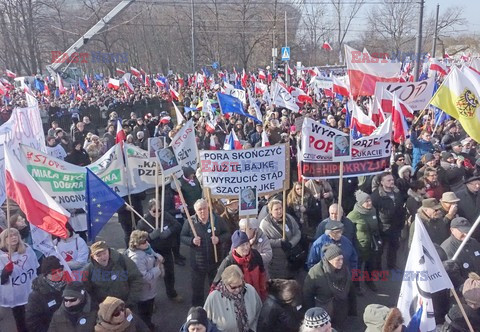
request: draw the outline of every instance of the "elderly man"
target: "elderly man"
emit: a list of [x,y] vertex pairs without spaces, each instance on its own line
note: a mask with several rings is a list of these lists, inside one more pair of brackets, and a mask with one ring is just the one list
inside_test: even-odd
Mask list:
[[[341,206],[339,211],[338,208],[338,204],[336,203],[329,206],[329,217],[324,220],[318,225],[315,236],[315,239],[318,239],[321,235],[325,234],[326,227],[327,223],[331,221],[335,221],[339,220],[344,226],[343,232],[343,236],[347,238],[353,243],[355,243],[356,233],[355,227],[351,220],[344,216],[343,208]],[[339,217],[339,213],[340,211],[340,219]]]
[[131,259],[126,256],[119,253],[115,250],[108,247],[105,241],[98,241],[90,247],[91,255],[91,261],[86,267],[83,275],[85,288],[96,303],[101,303],[108,296],[112,296],[123,300],[128,307],[135,308],[139,299],[143,284],[143,277],[136,265]]
[[[470,178],[465,181],[465,186],[460,190],[455,193],[460,200],[458,203],[458,215],[467,219],[473,224],[476,220],[480,213],[480,176]],[[472,236],[480,242],[480,227],[477,228]]]
[[[442,211],[442,205],[434,198],[430,198],[422,200],[422,206],[417,210],[417,215],[423,223],[433,243],[439,245],[443,243],[449,236],[449,229],[450,219],[447,217],[445,217]],[[415,229],[416,221],[414,221],[410,227],[409,242],[409,247],[413,238],[413,234]]]
[[[207,201],[202,198],[195,202],[194,209],[196,213],[192,218],[193,225],[195,229],[196,237],[187,221],[184,224],[181,233],[181,239],[182,243],[190,247],[190,265],[192,269],[191,278],[192,276],[192,306],[199,306],[204,304],[204,288],[205,280],[208,276],[209,285],[213,282],[218,266],[223,258],[222,253],[222,243],[227,242],[230,236],[225,221],[217,215],[213,215],[213,232],[212,229],[212,223],[210,220],[209,207]],[[217,249],[218,260],[215,262],[214,249],[214,245]]]
[[[470,238],[455,261],[460,268],[460,272],[464,280],[467,279],[469,272],[476,272],[480,271],[480,244],[475,238]],[[440,245],[446,254],[448,259],[452,259],[459,247],[471,228],[470,222],[466,219],[462,217],[457,217],[452,220],[450,228],[451,236]]]

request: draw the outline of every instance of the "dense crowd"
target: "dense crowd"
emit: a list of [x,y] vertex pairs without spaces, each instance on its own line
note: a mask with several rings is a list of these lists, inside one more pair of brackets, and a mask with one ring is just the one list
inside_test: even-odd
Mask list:
[[[164,211],[155,200],[148,201],[146,214],[142,205],[146,193],[131,195],[132,204],[152,225],[157,215],[164,214],[164,229],[154,229],[138,217],[133,224],[130,210],[121,207],[117,217],[125,233],[126,252],[119,252],[101,240],[87,246],[85,211],[73,210],[68,239],[55,239],[59,252],[69,253],[65,260],[77,281],[68,282],[58,259],[33,250],[29,225],[20,211],[0,223],[1,276],[0,297],[0,331],[145,331],[154,329],[152,317],[159,278],[163,278],[167,295],[172,301],[184,301],[175,288],[175,264],[186,265],[186,258],[180,254],[180,246],[188,247],[191,273],[191,307],[181,331],[344,331],[348,316],[357,315],[356,297],[364,295],[365,287],[377,293],[377,281],[369,277],[362,283],[354,276],[372,276],[379,271],[399,271],[403,269],[401,256],[408,252],[417,218],[423,222],[461,299],[466,312],[476,331],[480,328],[480,229],[476,230],[455,262],[453,256],[480,213],[480,151],[476,142],[469,138],[455,120],[437,122],[431,111],[418,116],[411,125],[409,138],[395,146],[389,169],[381,174],[348,178],[343,181],[341,206],[338,206],[339,179],[303,180],[293,171],[285,205],[281,194],[259,197],[258,218],[240,219],[238,215],[239,203],[237,199],[218,199],[210,206],[204,196],[198,171],[186,166],[179,181],[187,206],[183,210],[176,185],[166,186]],[[148,137],[164,137],[168,144],[182,125],[175,122],[171,96],[165,88],[134,82],[135,90],[132,94],[123,86],[116,90],[108,88],[103,81],[90,83],[88,91],[68,92],[60,96],[46,96],[35,89],[44,125],[48,154],[76,165],[85,166],[98,159],[115,144],[119,118],[126,141],[148,150]],[[198,149],[223,149],[225,137],[233,130],[245,148],[262,146],[262,132],[266,131],[270,145],[289,141],[292,170],[296,169],[300,130],[294,121],[302,115],[347,133],[345,99],[308,88],[314,102],[301,104],[299,113],[276,107],[259,93],[255,95],[263,117],[261,124],[237,114],[223,115],[217,110],[213,128],[208,126],[209,118],[200,105],[206,95],[215,106],[215,92],[222,89],[222,81],[179,86],[179,79],[171,78],[169,83],[181,92],[184,117],[194,119]],[[458,306],[447,292],[434,293],[435,320],[444,331],[469,331]],[[363,315],[368,331],[401,331],[405,328],[400,310],[370,303]],[[13,106],[25,106],[23,91],[11,91],[1,111],[3,122],[7,120]],[[32,282],[22,282],[18,261],[29,267]],[[367,112],[368,98],[359,98],[356,103]],[[194,230],[186,219],[186,211],[192,216]],[[292,85],[302,86],[303,82],[292,77]],[[297,280],[302,270],[308,271],[304,280]],[[283,237],[284,205],[286,209],[285,233]],[[247,110],[256,115],[251,106]]]

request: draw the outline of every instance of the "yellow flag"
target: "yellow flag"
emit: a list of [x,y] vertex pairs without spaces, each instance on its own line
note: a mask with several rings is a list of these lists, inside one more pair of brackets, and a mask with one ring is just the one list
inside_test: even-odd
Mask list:
[[480,87],[469,78],[470,75],[466,75],[454,66],[453,66],[450,73],[437,91],[430,103],[432,105],[442,110],[459,121],[467,134],[477,142],[480,142]]

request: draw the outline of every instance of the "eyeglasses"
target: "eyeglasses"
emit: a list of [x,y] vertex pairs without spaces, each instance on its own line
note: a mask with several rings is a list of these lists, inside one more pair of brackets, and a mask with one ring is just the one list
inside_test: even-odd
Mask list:
[[66,303],[72,303],[77,301],[79,299],[75,298],[73,298],[69,299],[65,298],[62,300]]
[[125,310],[125,308],[126,307],[122,306],[118,308],[117,308],[113,314],[114,317],[117,317],[121,315],[121,312],[122,314]]

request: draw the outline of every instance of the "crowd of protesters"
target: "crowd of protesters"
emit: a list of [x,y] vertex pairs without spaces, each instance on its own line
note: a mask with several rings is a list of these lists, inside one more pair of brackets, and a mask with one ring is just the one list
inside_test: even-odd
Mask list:
[[[395,146],[389,169],[380,174],[343,180],[341,207],[338,203],[339,180],[308,180],[303,188],[293,170],[290,189],[284,205],[282,195],[259,197],[258,218],[238,219],[238,200],[217,199],[211,207],[203,195],[202,187],[194,169],[184,167],[180,184],[194,228],[188,222],[175,185],[166,186],[164,212],[154,200],[149,202],[145,219],[150,222],[163,212],[165,229],[153,229],[139,219],[134,230],[129,210],[118,211],[119,220],[125,233],[126,251],[119,252],[101,240],[88,246],[84,230],[72,221],[67,239],[55,239],[60,251],[68,253],[67,263],[79,281],[68,282],[58,259],[33,250],[29,226],[19,211],[7,221],[2,210],[0,241],[0,331],[146,331],[155,329],[152,318],[159,279],[163,277],[168,298],[180,302],[185,300],[175,290],[175,264],[186,265],[186,258],[180,254],[180,246],[188,247],[191,273],[191,307],[182,331],[346,331],[347,317],[357,315],[356,299],[367,291],[377,292],[376,281],[368,279],[364,284],[352,277],[359,271],[402,270],[402,256],[409,249],[417,217],[422,221],[457,289],[466,312],[476,331],[480,328],[480,229],[476,230],[455,262],[453,256],[480,213],[480,146],[466,135],[461,126],[453,119],[437,124],[431,112],[425,112],[411,124],[410,138]],[[104,81],[89,83],[89,91],[71,91],[59,96],[45,95],[35,89],[44,126],[48,154],[76,165],[85,166],[98,159],[115,144],[119,118],[127,141],[146,150],[148,137],[164,137],[168,144],[181,126],[173,120],[171,96],[166,89],[133,80],[135,91],[131,93],[124,87],[109,90]],[[297,167],[297,148],[300,136],[295,120],[301,115],[349,133],[345,123],[345,100],[327,96],[320,91],[307,90],[315,101],[301,105],[299,114],[272,105],[260,95],[256,95],[263,117],[262,125],[237,114],[222,115],[218,111],[213,130],[207,126],[207,117],[198,106],[206,94],[215,106],[215,92],[222,88],[221,80],[207,84],[195,82],[183,83],[172,77],[169,83],[181,92],[180,106],[184,106],[184,117],[194,119],[198,149],[222,149],[226,137],[233,129],[245,149],[262,145],[262,131],[266,132],[271,145],[289,141],[292,170]],[[402,331],[405,327],[399,310],[371,303],[362,314],[368,331]],[[467,325],[450,294],[434,294],[435,320],[446,331],[467,331]],[[2,122],[6,122],[13,106],[25,106],[23,91],[11,91],[1,110]],[[132,195],[133,205],[142,214],[145,193]],[[367,97],[356,100],[366,113]],[[31,277],[18,284],[25,267]],[[71,215],[81,219],[84,210],[75,210]],[[286,209],[285,238],[282,232],[285,205]],[[303,82],[292,77],[293,85],[301,86]],[[305,279],[298,280],[301,270],[306,270]]]

